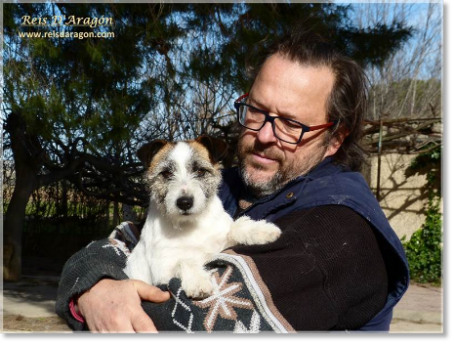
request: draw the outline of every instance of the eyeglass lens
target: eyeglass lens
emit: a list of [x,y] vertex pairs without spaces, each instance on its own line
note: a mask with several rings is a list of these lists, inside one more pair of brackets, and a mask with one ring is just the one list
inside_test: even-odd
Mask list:
[[[273,127],[275,136],[279,139],[291,143],[297,143],[300,139],[303,128],[298,124],[292,121],[279,117],[273,117]],[[239,108],[239,120],[242,125],[249,129],[257,131],[261,129],[264,125],[266,121],[267,116],[263,113],[252,107],[242,104]]]

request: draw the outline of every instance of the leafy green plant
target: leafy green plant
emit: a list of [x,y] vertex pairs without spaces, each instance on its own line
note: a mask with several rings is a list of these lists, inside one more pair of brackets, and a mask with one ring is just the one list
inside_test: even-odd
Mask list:
[[[440,200],[441,196],[440,189],[440,170],[441,154],[442,146],[437,146],[432,150],[419,155],[415,158],[410,166],[407,170],[407,176],[421,173],[425,173],[427,177],[427,187],[429,191],[429,200],[426,212],[426,220],[422,227],[413,234],[408,242],[403,243],[410,269],[410,276],[411,280],[421,283],[432,283],[438,285],[441,283],[442,273],[442,215],[440,211]],[[400,240],[405,241],[405,236]]]
[[429,283],[440,284],[442,275],[442,222],[442,216],[440,212],[440,208],[439,201],[435,201],[434,199],[430,199],[426,215],[426,220],[421,229],[417,230],[411,237],[409,241],[403,244],[409,265],[410,269],[410,276],[411,280],[421,283]]

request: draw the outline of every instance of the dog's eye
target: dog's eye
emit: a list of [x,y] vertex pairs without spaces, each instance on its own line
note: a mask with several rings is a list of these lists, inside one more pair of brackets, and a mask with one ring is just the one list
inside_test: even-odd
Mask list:
[[199,177],[202,177],[206,175],[209,171],[203,168],[198,168],[195,172],[197,173],[195,174]]
[[172,175],[171,171],[167,170],[165,170],[161,172],[160,175],[162,175],[165,179],[169,179]]

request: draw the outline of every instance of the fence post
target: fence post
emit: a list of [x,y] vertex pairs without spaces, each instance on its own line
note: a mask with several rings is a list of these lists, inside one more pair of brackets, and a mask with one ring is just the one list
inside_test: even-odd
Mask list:
[[383,121],[380,114],[380,127],[379,132],[378,151],[378,165],[377,178],[377,182],[376,197],[379,202],[380,200],[380,189],[381,169],[381,161],[382,141]]

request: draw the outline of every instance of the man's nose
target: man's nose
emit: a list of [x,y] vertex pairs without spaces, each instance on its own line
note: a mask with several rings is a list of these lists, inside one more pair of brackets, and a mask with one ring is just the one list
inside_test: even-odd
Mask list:
[[276,142],[277,139],[274,134],[271,122],[266,122],[264,126],[258,131],[257,135],[257,139],[262,143],[269,143]]

